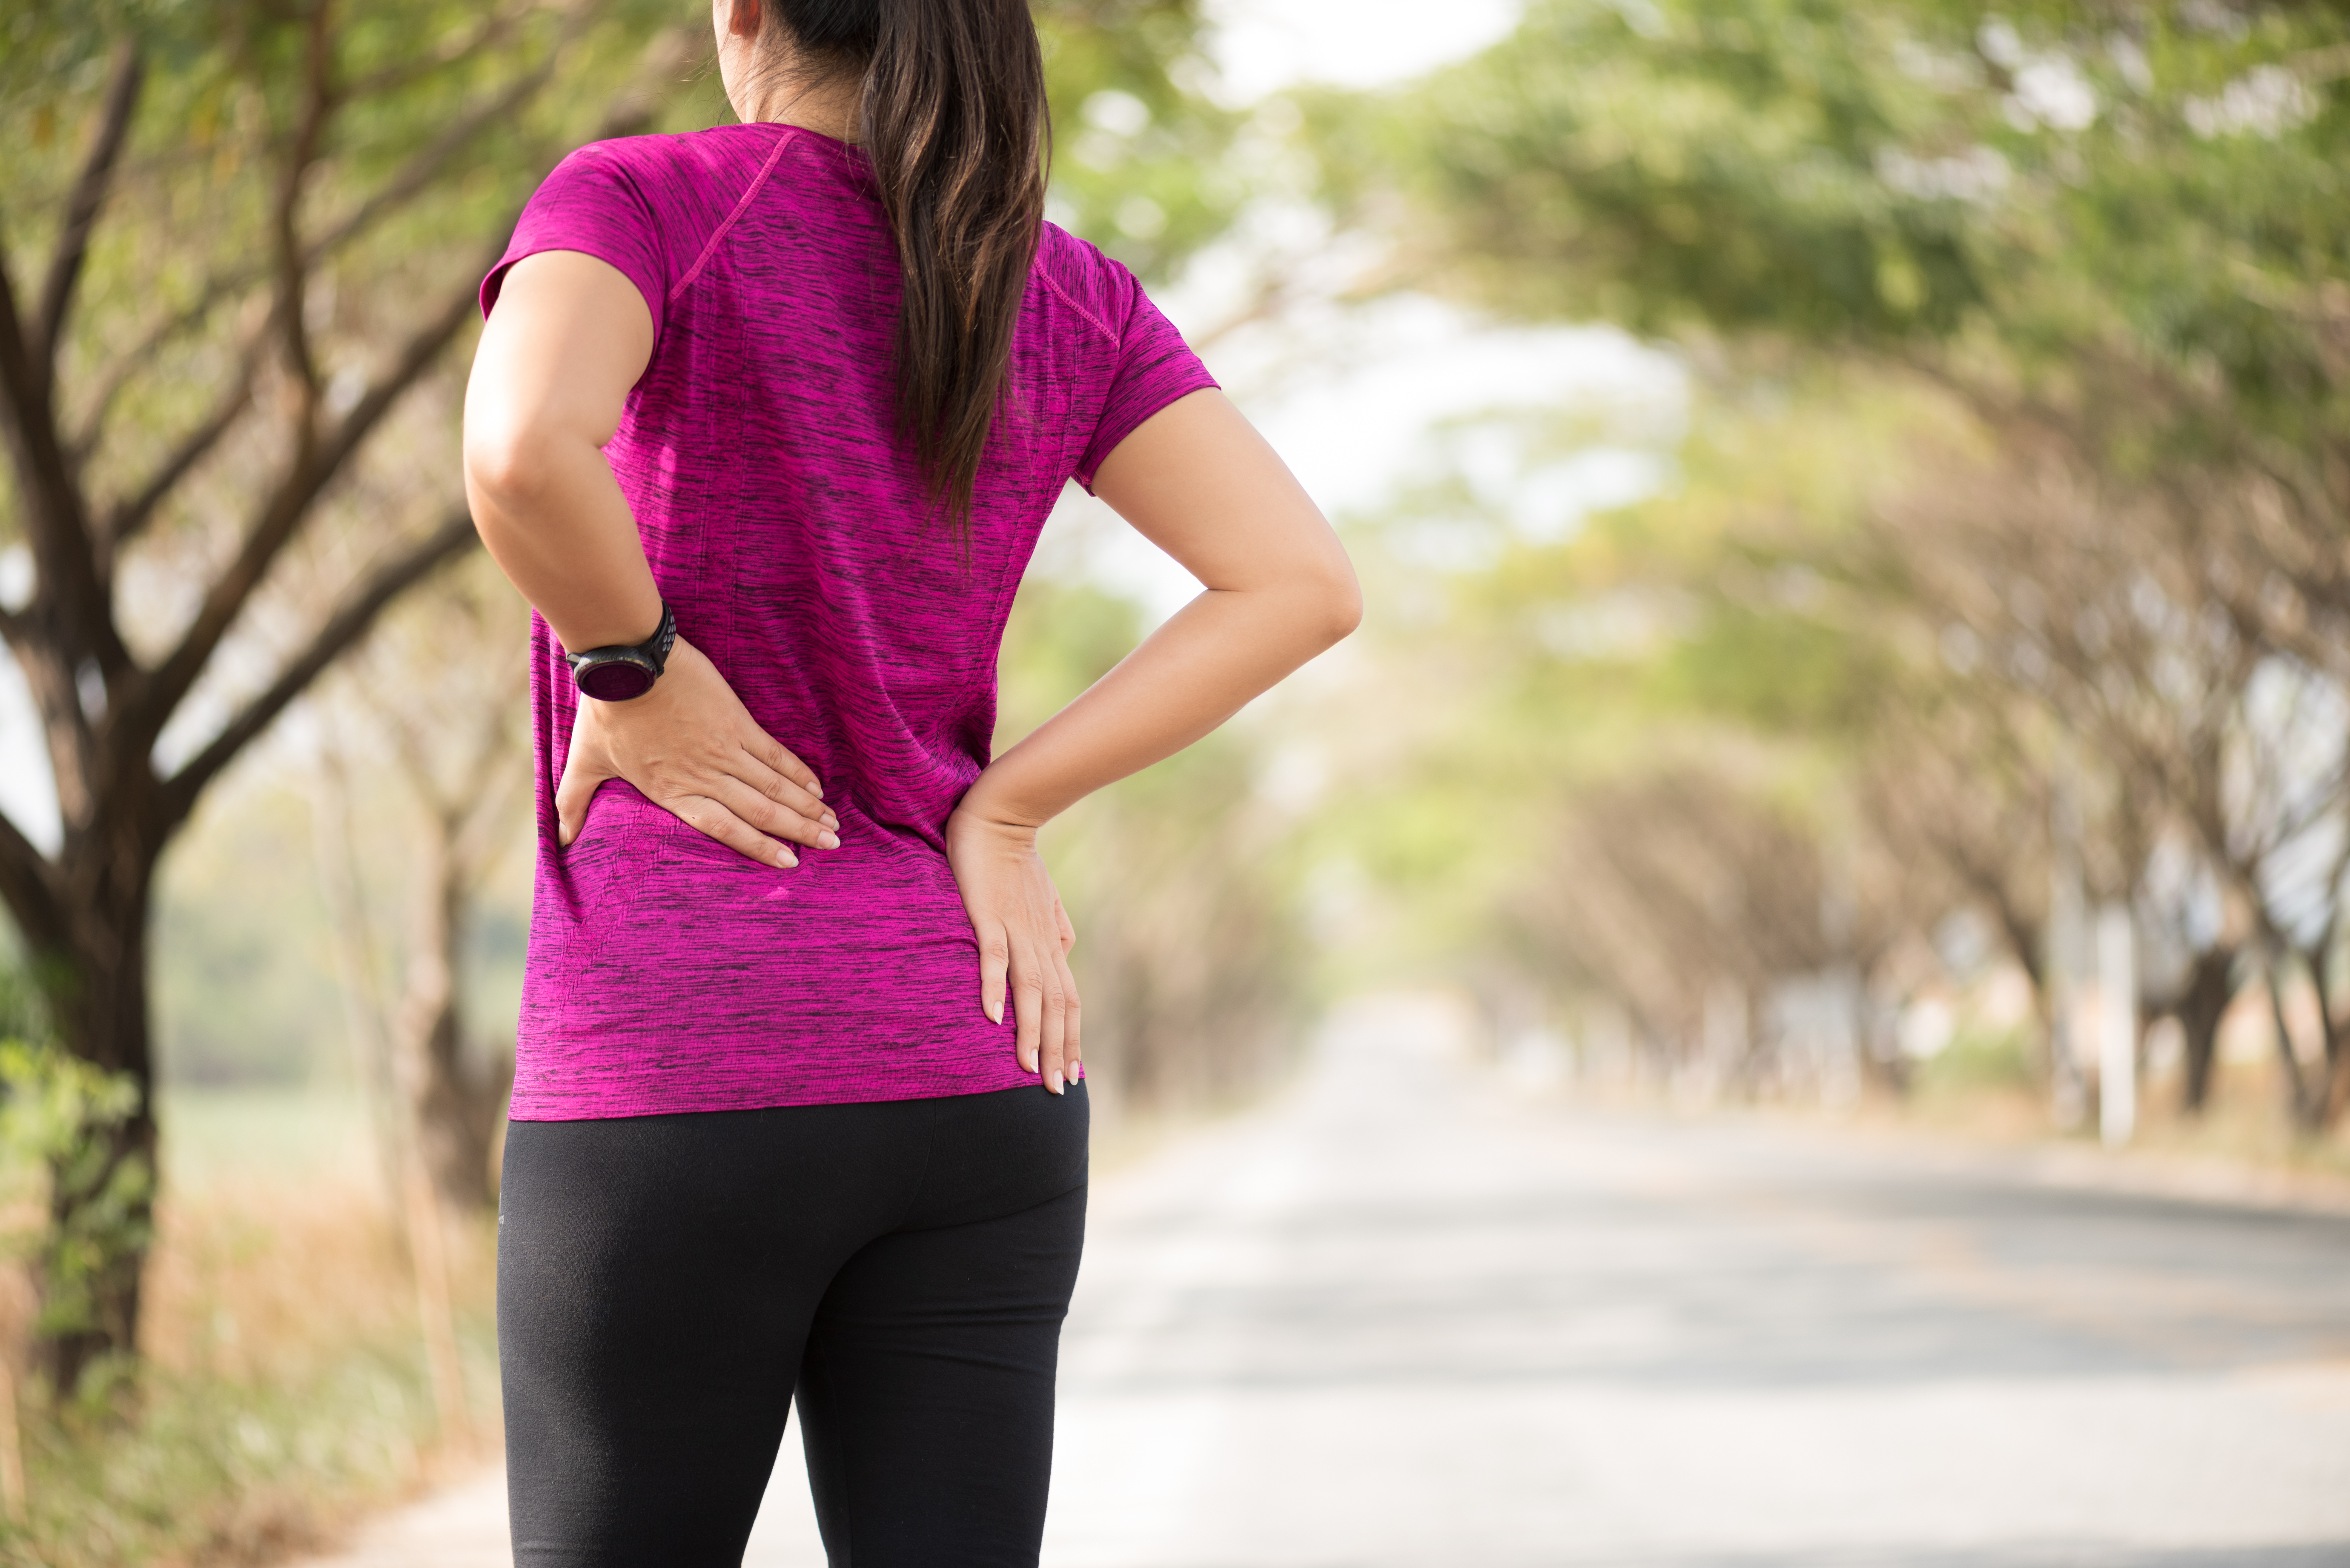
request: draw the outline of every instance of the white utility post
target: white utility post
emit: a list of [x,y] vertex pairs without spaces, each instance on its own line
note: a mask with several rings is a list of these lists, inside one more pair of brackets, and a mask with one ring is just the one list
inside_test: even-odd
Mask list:
[[2131,911],[2126,902],[2104,904],[2098,910],[2095,930],[2099,988],[2098,1027],[2099,1093],[2099,1124],[2102,1141],[2110,1147],[2128,1143],[2135,1127],[2137,1013],[2135,977],[2134,933]]
[[2052,1027],[2049,1046],[2053,1124],[2063,1132],[2080,1127],[2085,1113],[2085,1059],[2089,1042],[2080,1039],[2074,1012],[2087,968],[2088,922],[2081,860],[2081,826],[2070,752],[2060,736],[2054,758],[2051,807],[2051,895],[2046,937],[2046,992]]

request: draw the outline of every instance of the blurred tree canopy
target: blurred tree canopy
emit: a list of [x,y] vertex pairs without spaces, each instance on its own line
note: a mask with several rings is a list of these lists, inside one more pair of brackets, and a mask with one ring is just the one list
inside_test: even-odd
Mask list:
[[[0,608],[0,624],[42,717],[62,823],[54,854],[0,824],[0,885],[68,1052],[136,1087],[136,1109],[93,1130],[107,1173],[154,1168],[147,940],[156,861],[209,784],[395,600],[473,539],[455,486],[449,349],[473,319],[473,286],[537,174],[577,140],[646,124],[685,57],[649,6],[290,6],[201,0],[187,4],[11,7],[1,23],[0,131],[15,150],[0,215],[0,402],[11,466],[0,530],[31,568],[30,596]],[[83,1322],[50,1324],[47,1355],[58,1386],[135,1342],[141,1247],[129,1247],[97,1277]],[[72,1230],[82,1183],[53,1187],[53,1223]]]
[[[1954,910],[1983,917],[2038,985],[2053,1072],[2067,1071],[2062,983],[2080,964],[2079,898],[2130,900],[2147,954],[2142,1001],[2186,1029],[2189,1105],[2201,1104],[2220,1012],[2254,971],[2277,993],[2282,1073],[2302,1125],[2328,1125],[2350,1100],[2341,993],[2345,702],[2350,685],[2350,14],[2325,5],[1829,5],[1814,0],[1538,0],[1508,42],[1398,93],[1325,97],[1311,108],[1330,203],[1389,240],[1402,277],[1513,315],[1612,320],[1671,343],[1693,375],[1691,430],[1665,493],[1551,547],[1521,543],[1450,587],[1447,615],[1475,629],[1513,720],[1538,714],[1597,784],[1555,768],[1523,797],[1552,844],[1588,842],[1625,771],[1651,781],[1645,834],[1720,838],[1736,810],[1673,782],[1692,726],[1715,774],[1801,828],[1827,889],[1811,923],[1831,950],[1761,966],[1734,898],[1702,933],[1674,938],[1669,875],[1600,887],[1569,849],[1493,878],[1497,899],[1554,967],[1634,1010],[1666,1054],[1697,1053],[1710,974],[1746,988],[1751,1049],[1775,1032],[1762,998],[1844,964],[1898,1002]],[[1674,1019],[1587,930],[1648,919],[1684,977]],[[2278,988],[2296,973],[2315,991],[2319,1037],[2294,1047]],[[1720,849],[1749,881],[1778,880],[1780,854]],[[1388,520],[1404,527],[1458,504],[1433,496]]]
[[1226,155],[1238,120],[1206,96],[1212,71],[1201,54],[1203,22],[1198,0],[1045,0],[1036,5],[1055,123],[1052,218],[1107,249],[1150,282],[1166,277],[1197,248],[1224,232],[1246,193],[1246,183],[1227,165]]

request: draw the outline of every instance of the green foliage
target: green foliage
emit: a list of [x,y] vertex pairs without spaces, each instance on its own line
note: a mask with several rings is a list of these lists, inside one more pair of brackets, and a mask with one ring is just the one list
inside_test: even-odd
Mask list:
[[[32,1327],[36,1339],[84,1332],[101,1324],[104,1286],[127,1260],[142,1255],[151,1241],[155,1172],[142,1156],[118,1157],[112,1136],[140,1110],[140,1087],[128,1074],[109,1074],[68,1054],[54,1041],[40,989],[25,968],[0,966],[0,1211],[14,1218],[16,1229],[0,1230],[0,1256],[27,1261],[41,1285],[40,1306]],[[102,1404],[109,1380],[102,1376],[85,1380],[81,1393]]]
[[1055,119],[1054,214],[1064,225],[1101,245],[1148,280],[1164,279],[1197,248],[1224,231],[1245,192],[1223,162],[1238,118],[1214,106],[1202,90],[1211,70],[1200,54],[1201,20],[1199,0],[1049,0],[1036,8]]
[[[1690,321],[1886,339],[1950,330],[1981,299],[1999,254],[1954,202],[1905,196],[1876,177],[1878,153],[1947,128],[1928,119],[1942,105],[1886,64],[1901,26],[1893,12],[1817,0],[1705,0],[1654,7],[1554,0],[1533,6],[1516,36],[1482,57],[1436,76],[1343,150],[1346,158],[1398,168],[1409,188],[1447,222],[1449,260],[1483,293],[1513,304],[1656,327]],[[1377,174],[1344,171],[1347,187],[1382,182]]]
[[[106,440],[93,455],[99,473],[151,466],[233,379],[255,326],[240,304],[265,292],[276,254],[275,218],[286,150],[312,134],[318,141],[297,208],[301,240],[318,254],[308,322],[322,375],[371,373],[442,295],[493,252],[517,206],[556,154],[589,136],[639,71],[646,40],[674,11],[651,0],[608,0],[583,8],[525,7],[491,14],[439,0],[406,0],[334,12],[325,36],[328,114],[312,126],[310,12],[234,0],[158,0],[147,5],[24,7],[7,20],[0,131],[14,150],[5,196],[9,267],[26,290],[36,284],[88,140],[114,48],[135,38],[148,64],[147,82],[117,192],[99,228],[67,348],[65,384],[84,393],[67,406],[68,431],[103,419]],[[525,93],[548,69],[563,74],[565,91]],[[108,401],[88,389],[129,371]]]
[[61,1222],[40,1226],[32,1234],[9,1239],[13,1249],[32,1254],[44,1286],[36,1332],[46,1338],[97,1327],[99,1307],[95,1288],[127,1257],[142,1253],[150,1240],[153,1172],[141,1158],[117,1159],[108,1136],[139,1110],[140,1088],[128,1075],[109,1075],[48,1044],[0,1038],[0,1179],[37,1193],[47,1212],[64,1215]]
[[1140,614],[1134,603],[1097,587],[1062,583],[1033,576],[1023,583],[998,661],[999,751],[1030,732],[1116,665],[1141,639]]
[[1855,8],[1818,0],[1673,0],[1634,5],[1547,0],[1508,44],[1449,71],[1333,140],[1333,192],[1398,186],[1436,226],[1446,277],[1507,306],[1614,318],[1642,328],[1775,333],[1814,348],[1849,347],[1905,358],[1938,343],[1995,347],[2015,371],[2064,391],[2087,355],[2124,350],[2229,399],[2157,410],[2168,430],[2140,455],[2218,451],[2237,420],[2293,441],[2344,429],[2343,366],[2329,286],[2350,264],[2350,91],[2342,16],[2326,6],[1992,8],[1939,0]]
[[1857,9],[1820,0],[1670,0],[1638,6],[1547,0],[1505,46],[1433,78],[1382,125],[1419,198],[1446,218],[1480,282],[1638,324],[1777,328],[1810,340],[1890,343],[1990,321],[2068,337],[2115,323],[2179,354],[2210,354],[2249,392],[2314,384],[2298,278],[2341,264],[2350,234],[2339,152],[2350,116],[2339,55],[2341,18],[2325,7],[2253,6],[2201,21],[2154,6],[2000,8],[1929,0]]
[[2017,1029],[1990,1030],[1978,1027],[1960,1030],[1944,1049],[1917,1065],[1914,1083],[1922,1096],[1946,1096],[1955,1097],[1983,1091],[2030,1092],[2038,1079],[2033,1062],[2034,1044],[2028,1032]]

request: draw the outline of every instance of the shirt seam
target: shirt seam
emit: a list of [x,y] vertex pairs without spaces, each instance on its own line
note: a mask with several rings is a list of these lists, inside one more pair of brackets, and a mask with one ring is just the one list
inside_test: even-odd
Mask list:
[[787,132],[777,139],[775,146],[729,214],[712,233],[693,263],[669,292],[666,302],[673,304],[683,292],[695,282],[709,263],[719,244],[740,219],[764,186],[792,139]]
[[1036,276],[1050,289],[1076,314],[1100,333],[1114,351],[1121,348],[1120,335],[1111,331],[1100,318],[1080,303],[1049,273],[1040,268]]

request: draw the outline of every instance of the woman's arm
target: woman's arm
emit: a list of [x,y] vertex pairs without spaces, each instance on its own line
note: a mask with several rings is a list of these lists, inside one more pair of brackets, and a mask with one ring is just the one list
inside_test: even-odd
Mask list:
[[1182,398],[1149,419],[1110,452],[1096,477],[1096,493],[1199,578],[1206,590],[1066,709],[994,761],[965,795],[949,826],[949,851],[981,944],[983,1007],[1000,1021],[1007,984],[1014,997],[1021,1060],[1055,1089],[1079,1057],[1078,1002],[1065,955],[1073,938],[1035,847],[1036,828],[1087,794],[1180,751],[1354,628],[1361,616],[1360,592],[1347,556],[1326,521],[1277,455],[1221,392],[1206,389]]
[[[659,626],[661,603],[631,514],[601,452],[654,346],[650,313],[634,284],[610,265],[577,252],[534,254],[510,268],[477,349],[464,411],[464,472],[473,518],[491,554],[570,651],[642,641]],[[837,846],[837,817],[821,804],[819,784],[799,759],[759,729],[709,659],[681,637],[661,679],[643,697],[608,704],[582,694],[556,801],[561,843],[576,838],[597,785],[618,776],[700,830],[763,863],[790,867],[795,858],[775,837],[822,847]]]

